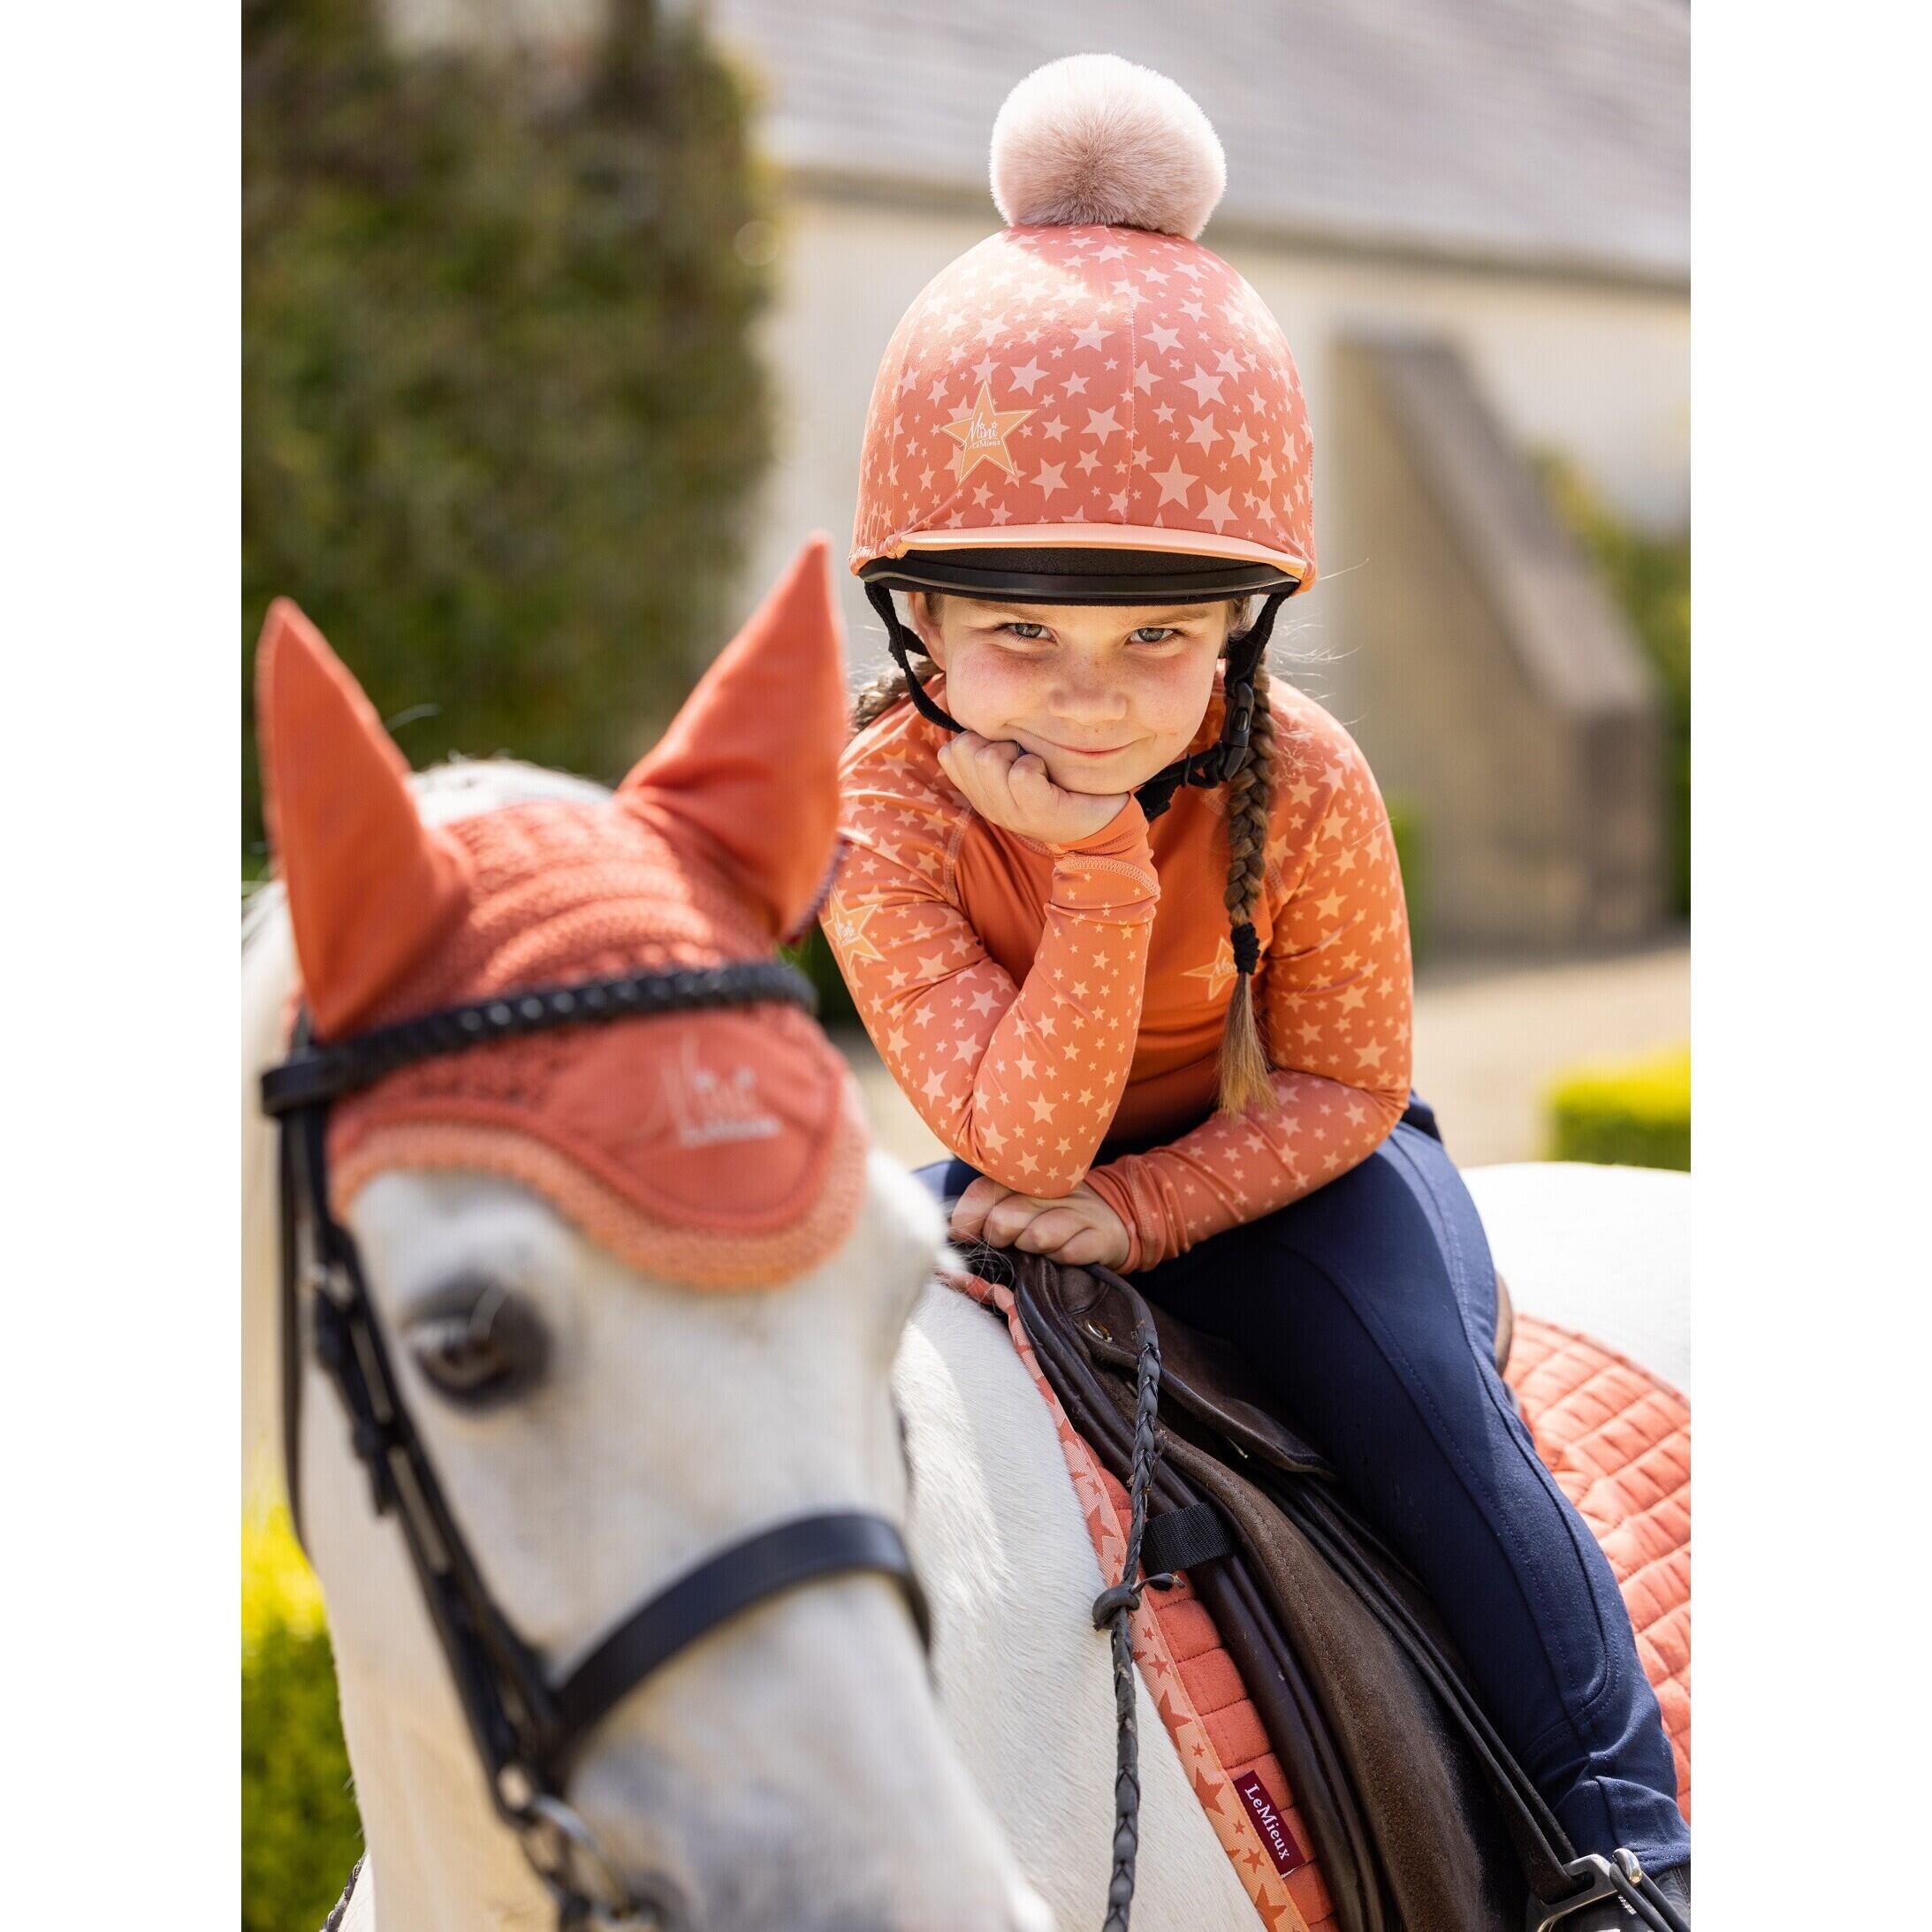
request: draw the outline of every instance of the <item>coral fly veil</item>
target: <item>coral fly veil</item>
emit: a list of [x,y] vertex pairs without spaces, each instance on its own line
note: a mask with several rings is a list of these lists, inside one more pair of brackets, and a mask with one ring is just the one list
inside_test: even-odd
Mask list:
[[[400,757],[351,676],[293,605],[278,605],[265,631],[256,674],[270,825],[288,890],[306,998],[325,1039],[479,1000],[643,970],[705,967],[767,955],[777,935],[802,918],[833,856],[845,679],[823,537],[813,539],[704,679],[658,748],[610,799],[528,802],[430,829],[415,815]],[[863,1194],[866,1129],[849,1072],[815,1023],[795,1008],[762,1007],[631,1018],[495,1041],[407,1067],[333,1107],[329,1159],[338,1213],[385,1168],[454,1168],[500,1173],[534,1189],[584,1232],[634,1267],[702,1287],[775,1286],[828,1257],[851,1231]]]

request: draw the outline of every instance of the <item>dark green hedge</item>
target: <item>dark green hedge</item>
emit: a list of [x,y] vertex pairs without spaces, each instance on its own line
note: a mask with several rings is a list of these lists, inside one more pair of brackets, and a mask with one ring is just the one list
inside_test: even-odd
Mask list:
[[[771,401],[749,334],[768,296],[774,235],[749,148],[746,94],[704,37],[700,11],[619,0],[591,71],[569,84],[516,61],[392,56],[377,31],[375,0],[245,0],[243,10],[243,646],[245,664],[272,595],[293,595],[345,653],[415,763],[502,750],[613,780],[644,748],[714,648],[740,557],[742,508],[770,450]],[[245,850],[261,840],[258,782],[244,678]]]
[[1548,1097],[1549,1159],[1646,1167],[1688,1171],[1691,1164],[1691,1063],[1689,1048],[1685,1046],[1634,1061],[1582,1066],[1555,1083]]
[[1573,464],[1546,453],[1539,461],[1558,516],[1585,544],[1624,609],[1647,656],[1660,674],[1666,702],[1670,904],[1684,918],[1690,914],[1691,714],[1691,544],[1689,534],[1654,537],[1632,529],[1613,513]]

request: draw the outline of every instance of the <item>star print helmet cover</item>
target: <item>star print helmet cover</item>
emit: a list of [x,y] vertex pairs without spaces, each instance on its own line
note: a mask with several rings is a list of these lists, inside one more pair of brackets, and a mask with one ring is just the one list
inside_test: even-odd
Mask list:
[[[1198,106],[1175,82],[1112,56],[1088,54],[1043,66],[1013,89],[993,126],[991,168],[993,199],[1007,224],[930,281],[902,316],[879,369],[867,418],[850,568],[862,578],[923,713],[958,728],[924,693],[906,656],[924,649],[892,607],[893,587],[1046,603],[1141,605],[1266,594],[1263,613],[1229,651],[1230,727],[1236,684],[1252,677],[1281,599],[1314,581],[1312,441],[1298,373],[1282,329],[1245,279],[1197,240],[1226,182],[1221,144]],[[1245,754],[1244,728],[1238,756],[1188,780],[1211,783],[1231,774]]]

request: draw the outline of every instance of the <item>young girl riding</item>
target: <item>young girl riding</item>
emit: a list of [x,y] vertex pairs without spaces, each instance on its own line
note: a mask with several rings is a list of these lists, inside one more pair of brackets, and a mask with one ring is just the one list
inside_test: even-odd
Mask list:
[[993,132],[993,196],[1008,225],[943,270],[911,304],[884,356],[867,422],[852,563],[884,623],[899,672],[864,695],[842,772],[847,850],[824,922],[862,1016],[894,1077],[955,1159],[924,1174],[952,1207],[953,1236],[1122,1271],[1149,1299],[1239,1348],[1432,1593],[1502,1734],[1582,1852],[1626,1848],[1687,1905],[1689,1844],[1669,1746],[1610,1567],[1539,1457],[1494,1365],[1496,1282],[1478,1213],[1410,1083],[1411,974],[1403,893],[1385,808],[1360,750],[1320,704],[1266,673],[1264,652],[1282,604],[1315,581],[1311,437],[1296,367],[1279,326],[1244,279],[1195,240],[1222,188],[1221,150],[1197,106],[1172,83],[1105,56],[1046,67],[1014,91]]

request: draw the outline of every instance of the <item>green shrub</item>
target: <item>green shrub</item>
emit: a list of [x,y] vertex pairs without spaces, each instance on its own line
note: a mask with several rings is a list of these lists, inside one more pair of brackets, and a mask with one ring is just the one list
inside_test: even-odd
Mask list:
[[[746,495],[769,457],[771,398],[749,331],[769,298],[774,244],[766,184],[749,157],[747,95],[705,38],[701,10],[617,0],[588,74],[562,92],[553,72],[499,57],[394,55],[381,34],[379,0],[243,0],[243,647],[245,666],[270,597],[292,594],[342,650],[415,763],[503,751],[613,781],[646,747],[719,636],[741,559]],[[258,774],[245,677],[243,843],[262,841]]]
[[848,987],[822,931],[816,926],[797,944],[785,949],[785,955],[810,978],[818,994],[818,1020],[825,1027],[856,1026],[861,1023]]
[[1410,931],[1412,959],[1421,960],[1428,947],[1428,916],[1426,847],[1419,805],[1409,796],[1398,793],[1388,795],[1385,801],[1403,884]]
[[242,1932],[316,1932],[338,1897],[363,1844],[340,1723],[331,1654],[319,1593],[294,1541],[285,1510],[246,1517],[243,1529],[242,1675]]
[[1691,547],[1689,533],[1659,538],[1633,530],[1615,515],[1575,467],[1556,455],[1546,454],[1539,460],[1555,513],[1594,557],[1660,677],[1665,701],[1670,905],[1680,917],[1690,913],[1691,655]]
[[1552,1085],[1546,1100],[1550,1159],[1688,1170],[1691,1164],[1691,1063],[1688,1046],[1629,1061],[1593,1063],[1576,1068]]

